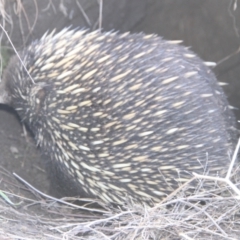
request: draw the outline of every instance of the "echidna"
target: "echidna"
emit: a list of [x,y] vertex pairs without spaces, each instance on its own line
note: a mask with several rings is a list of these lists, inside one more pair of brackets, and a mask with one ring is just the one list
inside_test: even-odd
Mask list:
[[129,198],[137,202],[157,202],[191,177],[193,172],[220,175],[230,162],[229,154],[232,150],[236,135],[233,130],[235,121],[224,94],[211,70],[192,52],[175,41],[167,41],[155,35],[106,32],[64,29],[57,34],[46,34],[39,40],[35,41],[20,53],[22,63],[17,56],[12,58],[4,74],[0,87],[0,102],[11,105],[34,133],[37,145],[39,145],[44,155],[48,157],[55,175],[66,187],[73,190],[72,194],[78,195],[82,190],[88,195],[99,197],[106,202],[122,204]]

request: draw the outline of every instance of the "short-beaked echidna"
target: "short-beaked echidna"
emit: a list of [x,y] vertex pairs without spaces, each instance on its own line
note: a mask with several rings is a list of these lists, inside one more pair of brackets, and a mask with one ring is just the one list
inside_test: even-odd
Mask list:
[[58,179],[64,179],[66,186],[74,189],[75,196],[83,191],[90,195],[98,197],[107,202],[122,204],[128,197],[139,202],[158,201],[171,192],[191,177],[193,172],[215,175],[220,174],[228,165],[230,161],[229,153],[231,153],[236,135],[232,130],[235,124],[233,115],[229,109],[227,101],[212,72],[196,55],[185,47],[178,45],[177,41],[167,41],[155,35],[135,34],[123,34],[95,31],[64,29],[57,34],[46,34],[39,40],[35,41],[20,53],[22,64],[17,56],[13,57],[4,73],[0,88],[1,102],[11,105],[33,132],[37,143],[45,156],[49,158]]

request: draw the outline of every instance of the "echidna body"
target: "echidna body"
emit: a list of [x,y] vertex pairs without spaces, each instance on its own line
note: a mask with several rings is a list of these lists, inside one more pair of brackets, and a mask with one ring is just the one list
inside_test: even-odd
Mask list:
[[236,136],[234,132],[234,118],[228,107],[227,101],[213,74],[194,53],[173,41],[166,41],[155,35],[90,32],[83,30],[76,31],[64,29],[59,33],[46,35],[34,42],[20,53],[25,69],[17,57],[13,57],[6,70],[0,88],[1,102],[9,104],[16,109],[23,121],[27,123],[34,133],[36,141],[45,156],[49,156],[52,167],[60,180],[65,180],[64,184],[77,195],[83,190],[86,194],[100,198],[106,202],[123,204],[129,197],[138,202],[159,201],[191,177],[193,172],[215,175],[222,174],[230,162],[229,154],[231,153]]

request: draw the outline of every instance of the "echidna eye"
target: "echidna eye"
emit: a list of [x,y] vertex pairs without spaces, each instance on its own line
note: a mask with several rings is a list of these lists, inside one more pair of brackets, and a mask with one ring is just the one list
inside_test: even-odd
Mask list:
[[39,101],[39,103],[43,101],[45,99],[46,93],[44,88],[41,89],[40,88],[36,94],[36,97]]
[[41,109],[45,99],[46,95],[46,89],[44,87],[37,85],[33,85],[33,87],[32,87],[30,95],[32,100],[33,106],[35,110],[35,113],[38,114],[40,110]]

